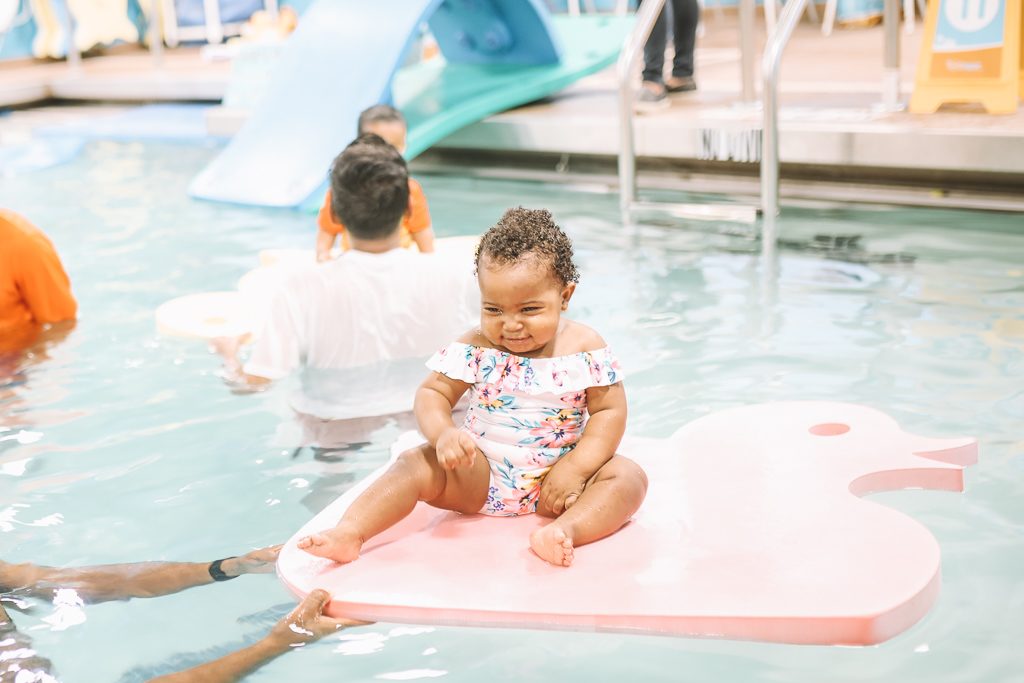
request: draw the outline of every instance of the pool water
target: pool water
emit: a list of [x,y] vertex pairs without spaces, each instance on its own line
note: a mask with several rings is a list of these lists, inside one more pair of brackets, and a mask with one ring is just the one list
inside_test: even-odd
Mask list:
[[[631,234],[620,225],[616,195],[526,182],[491,181],[421,175],[439,235],[480,233],[510,205],[547,206],[575,240],[583,278],[570,314],[596,327],[617,349],[628,375],[632,433],[661,438],[698,416],[732,406],[781,399],[827,399],[866,403],[891,415],[910,431],[936,436],[977,435],[981,461],[967,471],[964,494],[905,490],[872,497],[915,517],[935,534],[943,552],[943,587],[935,607],[919,624],[882,645],[860,649],[627,635],[379,624],[353,629],[271,662],[250,680],[408,680],[437,677],[452,681],[613,680],[878,681],[1010,681],[1024,672],[1024,501],[1024,223],[1020,216],[928,210],[815,207],[785,211],[777,282],[762,281],[757,244],[727,225],[646,223]],[[399,426],[385,423],[360,450],[321,460],[287,442],[288,383],[258,395],[234,395],[218,378],[218,363],[199,342],[157,336],[152,310],[176,295],[232,288],[265,247],[313,247],[314,219],[299,212],[226,206],[189,200],[184,192],[191,177],[217,152],[216,146],[93,142],[72,163],[2,179],[0,204],[22,212],[50,234],[67,266],[80,304],[80,322],[64,340],[4,368],[0,391],[0,558],[57,565],[163,560],[206,561],[285,540],[316,511],[384,461]],[[77,607],[37,603],[13,618],[66,681],[140,681],[221,655],[261,636],[294,602],[274,576],[262,574],[155,599]]]

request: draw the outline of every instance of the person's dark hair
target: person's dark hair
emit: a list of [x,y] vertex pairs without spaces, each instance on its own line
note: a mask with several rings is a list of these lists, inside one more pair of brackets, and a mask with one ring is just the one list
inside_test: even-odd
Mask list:
[[362,239],[380,239],[388,236],[397,229],[408,207],[409,197],[409,178],[405,160],[397,150],[375,134],[362,134],[351,143],[334,160],[330,170],[331,210],[334,215],[354,237]]
[[399,110],[392,106],[385,104],[378,104],[370,107],[361,112],[358,119],[357,135],[361,135],[367,132],[367,127],[373,124],[383,122],[395,122],[406,126],[406,122],[404,117]]
[[573,259],[573,249],[571,240],[554,221],[551,213],[547,209],[533,210],[519,207],[508,209],[497,223],[483,235],[477,249],[475,262],[478,269],[483,258],[502,264],[516,263],[529,253],[550,264],[552,276],[564,285],[579,282],[579,274]]

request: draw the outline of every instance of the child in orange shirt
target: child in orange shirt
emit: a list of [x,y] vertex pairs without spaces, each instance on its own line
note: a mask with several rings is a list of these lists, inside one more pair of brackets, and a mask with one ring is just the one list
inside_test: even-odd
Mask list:
[[[408,249],[414,242],[421,253],[434,252],[434,235],[426,199],[420,184],[409,177],[409,210],[403,218],[400,231],[402,246]],[[359,115],[358,134],[370,133],[378,135],[401,153],[405,152],[407,128],[404,117],[396,108],[381,103],[365,110]],[[331,208],[332,192],[328,190],[317,217],[318,230],[316,246],[317,261],[330,260],[330,251],[334,245],[335,239],[339,234],[342,250],[349,250],[349,244],[344,226],[335,216]]]
[[46,236],[26,219],[13,211],[0,208],[0,313],[0,348],[44,324],[74,319],[77,312],[77,304],[72,294],[69,279],[52,244]]

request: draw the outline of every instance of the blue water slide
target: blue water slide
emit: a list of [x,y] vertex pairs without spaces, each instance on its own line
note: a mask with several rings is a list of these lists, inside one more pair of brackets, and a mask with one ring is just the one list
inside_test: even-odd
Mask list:
[[317,0],[303,15],[298,28],[288,41],[265,98],[227,147],[194,179],[189,190],[194,197],[228,202],[280,207],[298,206],[321,187],[332,159],[355,136],[358,114],[372,104],[392,101],[391,82],[412,42],[420,35],[420,26],[426,21],[438,44],[446,64],[526,69],[559,64],[561,49],[544,5],[538,0],[377,0]]

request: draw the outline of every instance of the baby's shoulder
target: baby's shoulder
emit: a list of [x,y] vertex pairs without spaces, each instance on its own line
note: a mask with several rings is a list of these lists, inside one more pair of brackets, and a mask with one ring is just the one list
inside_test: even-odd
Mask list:
[[486,339],[479,328],[473,328],[460,335],[454,342],[473,346],[490,347],[490,343]]
[[607,344],[601,335],[594,329],[584,324],[566,319],[566,325],[561,334],[560,345],[561,349],[558,355],[567,355],[603,349]]

